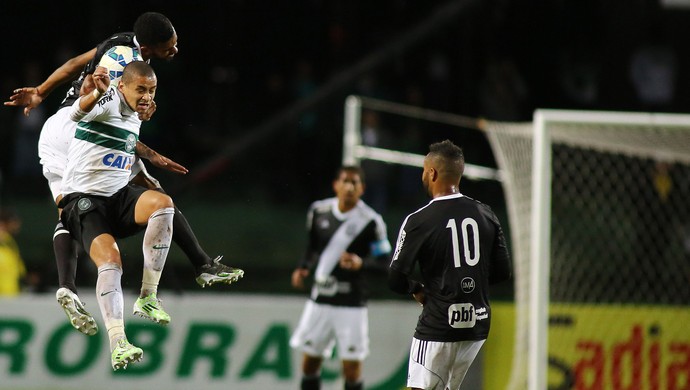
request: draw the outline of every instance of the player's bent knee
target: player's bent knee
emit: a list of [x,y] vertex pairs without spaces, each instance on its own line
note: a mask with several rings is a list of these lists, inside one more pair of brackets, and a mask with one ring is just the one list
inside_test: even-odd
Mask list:
[[174,208],[174,204],[170,196],[154,190],[145,191],[152,194],[153,209]]
[[112,264],[121,267],[121,258],[119,250],[113,237],[107,234],[101,234],[93,240],[89,248],[89,255],[97,267],[107,264]]
[[159,210],[171,208],[174,209],[174,204],[170,196],[161,193],[157,191],[149,190],[143,193],[138,200],[135,209],[135,221],[140,224],[145,224],[149,217],[154,213]]

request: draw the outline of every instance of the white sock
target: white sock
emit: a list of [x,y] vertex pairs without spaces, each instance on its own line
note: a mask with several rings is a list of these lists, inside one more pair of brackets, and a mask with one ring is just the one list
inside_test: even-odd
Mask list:
[[109,263],[98,267],[98,276],[96,286],[96,296],[100,309],[108,334],[110,342],[110,350],[112,351],[118,340],[125,337],[123,314],[123,296],[121,286],[121,282],[122,268],[115,264]]
[[140,297],[144,297],[152,293],[156,292],[165,263],[172,239],[173,226],[174,208],[164,208],[156,211],[149,218],[143,241],[144,266],[141,292]]

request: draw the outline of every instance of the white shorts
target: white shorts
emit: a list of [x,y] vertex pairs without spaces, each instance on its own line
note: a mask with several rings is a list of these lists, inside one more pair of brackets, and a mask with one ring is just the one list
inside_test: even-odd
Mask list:
[[332,356],[333,347],[337,344],[337,355],[342,360],[363,361],[369,353],[368,318],[368,311],[366,307],[347,307],[318,304],[310,300],[306,304],[297,328],[290,340],[291,347],[301,350],[308,355],[328,358]]
[[[38,146],[38,153],[44,176],[47,180],[54,201],[61,193],[61,186],[64,170],[67,164],[67,159],[69,146],[74,136],[76,129],[76,123],[70,119],[71,107],[63,107],[47,119],[42,128],[39,139]],[[130,180],[141,172],[160,189],[160,185],[156,179],[149,175],[142,161],[137,157],[132,165]]]
[[411,388],[417,388],[431,390],[458,390],[470,367],[485,341],[436,342],[419,340],[413,337],[409,358],[407,386]]
[[43,173],[47,180],[54,200],[61,194],[60,190],[63,175],[67,162],[67,155],[70,143],[74,136],[76,128],[76,123],[69,118],[71,107],[65,107],[60,109],[46,120],[41,131],[38,146],[38,154],[40,158],[40,163],[43,168]]

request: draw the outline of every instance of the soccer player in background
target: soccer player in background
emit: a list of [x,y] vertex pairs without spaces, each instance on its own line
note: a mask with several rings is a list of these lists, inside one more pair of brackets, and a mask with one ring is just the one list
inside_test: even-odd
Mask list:
[[[510,279],[511,264],[503,232],[498,219],[490,207],[463,195],[458,188],[464,169],[464,156],[461,148],[447,140],[432,144],[424,160],[422,182],[432,199],[430,203],[406,217],[400,229],[389,272],[389,287],[399,294],[411,294],[423,307],[412,342],[409,361],[407,386],[413,389],[458,389],[489,333],[491,314],[488,285]],[[419,264],[420,282],[410,278]]]
[[[116,33],[91,50],[69,60],[52,73],[43,83],[36,87],[18,88],[4,105],[24,107],[25,116],[43,101],[57,86],[74,79],[65,99],[56,113],[47,120],[42,129],[39,144],[39,152],[44,175],[47,179],[56,205],[61,201],[60,187],[67,160],[67,150],[74,136],[76,124],[68,118],[71,106],[81,95],[90,93],[93,88],[91,77],[101,59],[114,46],[127,46],[136,49],[147,63],[152,58],[171,60],[177,53],[177,34],[170,20],[160,13],[148,12],[139,16],[134,25],[134,32]],[[59,286],[56,297],[74,327],[88,336],[97,333],[97,325],[77,295],[75,279],[76,275],[77,257],[70,233],[59,221],[54,233],[53,242],[58,272]],[[188,222],[180,210],[176,208],[173,240],[187,256],[195,269],[197,283],[203,287],[217,283],[232,283],[243,276],[244,271],[220,263],[222,256],[212,259],[201,247]],[[155,166],[183,174],[187,172],[186,168],[152,150],[142,143],[137,142],[137,156],[148,159]],[[132,169],[132,182],[164,193],[157,180],[148,174],[142,162],[138,158]],[[142,120],[148,120],[155,110],[155,102],[151,101],[149,109],[139,114]],[[118,79],[112,79],[112,83],[117,84]]]
[[314,202],[309,209],[307,216],[307,228],[309,233],[308,246],[305,256],[293,272],[291,280],[293,288],[303,289],[305,279],[313,272],[313,284],[310,298],[306,304],[297,328],[291,338],[290,345],[303,351],[301,390],[320,389],[320,371],[324,357],[329,357],[335,344],[341,360],[346,390],[363,390],[362,363],[369,352],[368,317],[363,279],[363,272],[367,270],[377,270],[385,274],[386,261],[391,249],[382,217],[360,199],[364,191],[364,174],[359,167],[345,166],[339,169],[332,185],[336,196]]

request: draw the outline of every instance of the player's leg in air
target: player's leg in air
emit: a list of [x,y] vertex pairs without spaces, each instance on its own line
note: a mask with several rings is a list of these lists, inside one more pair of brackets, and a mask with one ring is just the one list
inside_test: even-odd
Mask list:
[[[68,231],[59,220],[53,235],[53,245],[58,273],[59,287],[56,293],[56,298],[74,328],[87,335],[93,335],[97,333],[98,327],[94,319],[84,306],[83,302],[79,299],[75,282],[77,261],[77,245]],[[68,145],[74,134],[62,129],[75,127],[69,117],[69,107],[59,110],[45,122],[40,135],[39,144],[39,150],[40,162],[54,200],[58,204],[62,197],[60,190],[64,167],[66,166]]]
[[[182,212],[175,206],[175,213],[173,221],[173,240],[185,254],[191,263],[195,270],[196,282],[202,287],[210,286],[214,284],[230,284],[239,280],[244,275],[244,271],[238,268],[230,267],[225,265],[220,262],[223,256],[218,256],[212,259],[202,248],[189,223]],[[131,183],[159,191],[165,193],[160,184],[156,179],[149,175],[141,159],[137,159],[133,166]]]

